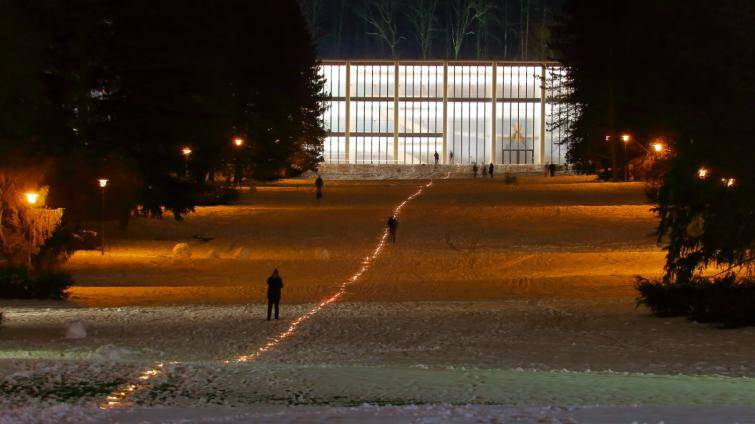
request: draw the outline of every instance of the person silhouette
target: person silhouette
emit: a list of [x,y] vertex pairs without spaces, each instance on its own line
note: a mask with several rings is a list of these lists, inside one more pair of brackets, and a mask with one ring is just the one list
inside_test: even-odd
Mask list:
[[488,173],[491,179],[495,178],[494,177],[494,166],[492,162],[489,165],[488,169]]
[[395,215],[391,215],[387,221],[387,225],[391,239],[393,244],[395,244],[396,240],[396,234],[398,223],[397,219]]
[[279,320],[279,306],[283,284],[282,278],[279,275],[278,269],[274,269],[272,275],[267,280],[268,289],[267,290],[268,305],[267,310],[267,320],[270,320],[273,307],[274,305],[275,313],[275,319]]
[[440,163],[439,162],[440,157],[438,152],[436,151],[435,150],[434,157],[435,164],[436,166]]
[[478,170],[479,169],[477,163],[475,162],[474,161],[472,169],[474,178],[478,177],[477,176]]
[[318,173],[316,181],[315,179],[316,193],[316,199],[321,199],[323,195],[322,193],[323,185],[324,187],[324,182],[321,176]]

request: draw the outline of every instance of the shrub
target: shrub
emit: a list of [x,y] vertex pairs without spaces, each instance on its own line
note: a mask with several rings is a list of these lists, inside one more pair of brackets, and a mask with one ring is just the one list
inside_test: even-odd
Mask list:
[[645,279],[638,276],[636,286],[639,292],[638,305],[645,305],[657,316],[684,316],[698,322],[714,323],[728,328],[755,325],[755,280],[737,280],[736,275],[730,274],[723,277],[713,279],[698,277],[688,280],[679,280],[672,282]]
[[53,299],[57,300],[64,299],[68,296],[67,290],[72,284],[71,276],[67,273],[50,271],[42,271],[38,273],[30,273],[26,268],[18,266],[7,266],[0,269],[0,298],[11,299]]
[[228,186],[221,186],[213,187],[211,186],[199,194],[197,201],[197,205],[202,206],[226,205],[239,200],[240,196],[239,190]]

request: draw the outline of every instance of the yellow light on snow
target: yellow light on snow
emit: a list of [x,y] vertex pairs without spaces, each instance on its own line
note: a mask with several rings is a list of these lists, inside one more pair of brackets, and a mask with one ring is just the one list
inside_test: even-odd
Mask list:
[[29,192],[24,194],[26,201],[31,205],[35,205],[37,202],[39,197],[39,193]]

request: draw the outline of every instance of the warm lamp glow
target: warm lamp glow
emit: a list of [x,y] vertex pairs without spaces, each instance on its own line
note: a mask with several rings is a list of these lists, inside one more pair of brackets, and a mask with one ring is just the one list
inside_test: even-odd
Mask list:
[[244,141],[242,138],[235,138],[233,141],[235,145],[235,146],[239,147],[243,145]]
[[709,172],[707,168],[703,167],[701,167],[698,171],[698,176],[700,179],[704,179],[707,178]]
[[35,205],[37,202],[39,197],[39,193],[30,192],[24,194],[25,197],[27,202],[31,205]]
[[730,187],[734,186],[736,181],[735,178],[722,178],[722,182],[724,183],[726,187]]
[[606,135],[605,137],[605,141],[607,142],[610,141],[611,137],[610,135]]
[[632,138],[630,134],[626,134],[626,133],[621,135],[621,139],[623,142],[627,142],[631,141]]
[[99,185],[101,188],[105,188],[107,185],[109,180],[104,178],[102,179],[98,179]]
[[192,154],[192,149],[189,147],[184,147],[182,150],[182,154],[187,157]]
[[656,153],[661,153],[663,152],[665,148],[663,144],[659,142],[656,142],[651,145],[653,149]]

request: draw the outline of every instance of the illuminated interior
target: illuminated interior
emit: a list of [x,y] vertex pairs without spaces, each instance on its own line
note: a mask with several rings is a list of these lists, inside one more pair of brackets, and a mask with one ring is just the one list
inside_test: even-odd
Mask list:
[[329,98],[323,118],[327,132],[324,149],[324,162],[334,164],[432,164],[437,151],[443,164],[495,163],[500,164],[561,164],[565,162],[566,146],[562,143],[566,136],[569,109],[556,100],[562,91],[563,70],[554,62],[507,63],[501,62],[325,61],[321,65],[321,72],[325,79],[325,91]]

